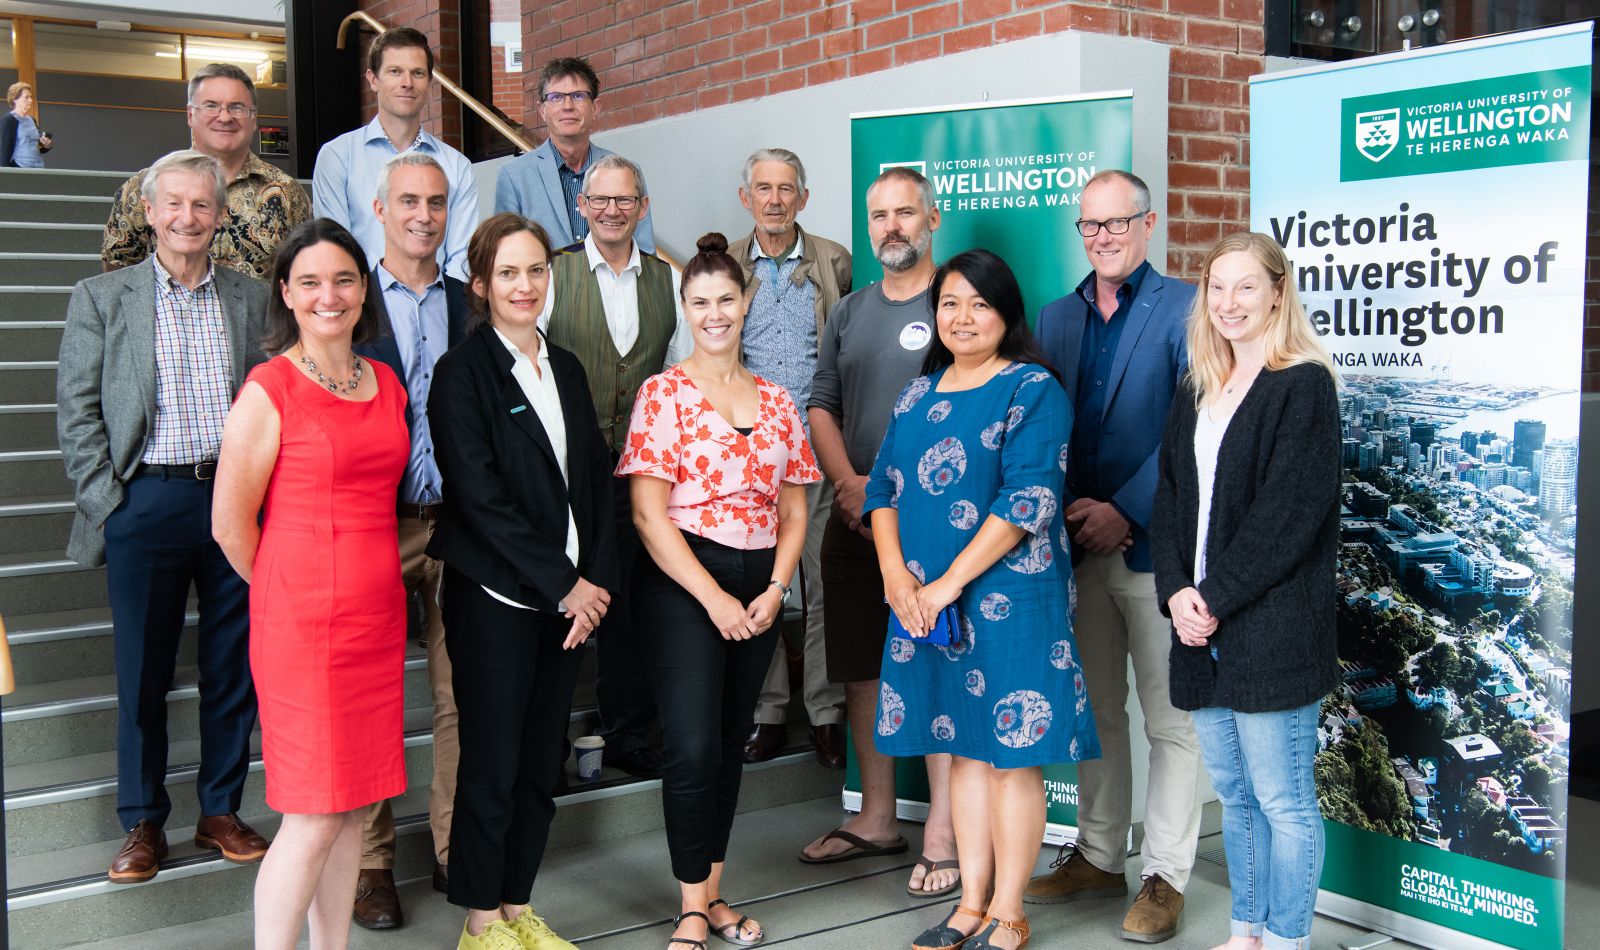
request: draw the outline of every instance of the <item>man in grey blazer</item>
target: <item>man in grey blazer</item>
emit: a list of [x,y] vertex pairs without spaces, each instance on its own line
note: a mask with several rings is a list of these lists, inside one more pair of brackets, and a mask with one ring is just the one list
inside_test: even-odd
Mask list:
[[[548,130],[548,139],[537,148],[504,164],[498,171],[494,212],[513,211],[544,226],[557,249],[568,248],[584,240],[589,227],[576,206],[585,175],[594,162],[613,153],[591,142],[592,129],[598,112],[599,79],[587,62],[578,58],[556,58],[545,65],[539,76],[538,108]],[[652,222],[648,209],[634,234],[634,241],[645,253],[655,253]]]
[[191,583],[198,593],[201,757],[196,785],[201,817],[194,842],[240,864],[261,860],[267,841],[238,818],[256,709],[248,658],[248,586],[231,568],[211,535],[211,493],[224,418],[256,352],[265,322],[266,288],[261,282],[212,262],[212,236],[227,208],[226,180],[218,160],[195,150],[170,153],[150,167],[142,185],[143,207],[155,235],[156,253],[135,266],[85,279],[72,292],[60,352],[57,396],[59,441],[77,505],[67,555],[88,567],[106,566],[118,692],[118,818],[129,835],[107,874],[113,883],[135,883],[153,878],[168,851],[163,827],[172,809],[165,787],[167,763],[166,709]]

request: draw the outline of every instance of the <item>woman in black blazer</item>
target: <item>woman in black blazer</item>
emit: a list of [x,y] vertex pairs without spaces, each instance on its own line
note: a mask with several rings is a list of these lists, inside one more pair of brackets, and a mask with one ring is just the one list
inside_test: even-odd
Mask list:
[[575,356],[547,342],[536,326],[549,285],[550,240],[538,224],[505,212],[481,223],[468,246],[470,320],[468,337],[438,361],[427,408],[446,499],[428,554],[444,562],[442,604],[459,714],[461,751],[450,847],[449,901],[469,909],[458,947],[473,950],[538,946],[552,950],[573,946],[555,935],[528,904],[555,808],[553,792],[562,768],[570,703],[580,664],[579,647],[603,618],[615,583],[610,456],[601,438],[584,371]]
[[1170,410],[1161,449],[1151,532],[1158,600],[1174,622],[1170,686],[1174,706],[1191,711],[1202,754],[1221,802],[1232,899],[1230,950],[1306,948],[1323,858],[1323,831],[1313,772],[1320,701],[1339,681],[1335,644],[1335,563],[1338,544],[1341,440],[1335,372],[1299,301],[1283,250],[1265,234],[1240,233],[1223,238],[1208,254],[1188,329],[1189,373]]

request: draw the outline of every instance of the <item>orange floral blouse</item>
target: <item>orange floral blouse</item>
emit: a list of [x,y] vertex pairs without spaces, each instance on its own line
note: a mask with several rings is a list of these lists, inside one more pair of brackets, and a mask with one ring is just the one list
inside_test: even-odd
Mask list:
[[782,483],[807,484],[822,479],[794,401],[783,387],[756,377],[759,401],[757,418],[749,436],[740,433],[719,414],[679,366],[647,379],[635,401],[625,449],[616,468],[617,475],[646,474],[672,482],[667,515],[682,530],[744,551],[774,547],[777,541],[777,497]]

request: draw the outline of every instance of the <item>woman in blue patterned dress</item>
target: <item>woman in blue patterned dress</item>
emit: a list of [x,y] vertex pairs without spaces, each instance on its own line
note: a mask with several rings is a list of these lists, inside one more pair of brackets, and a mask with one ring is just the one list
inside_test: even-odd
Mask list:
[[[1060,503],[1071,423],[1071,406],[1026,327],[1021,292],[1007,264],[987,250],[972,250],[952,258],[934,276],[932,302],[938,331],[923,368],[899,398],[870,479],[866,502],[890,606],[912,638],[890,637],[884,649],[876,743],[883,754],[900,757],[952,753],[951,794],[964,894],[962,903],[939,924],[918,935],[912,947],[1017,950],[1030,939],[1021,898],[1045,831],[1045,799],[1041,765],[1098,757],[1099,747],[1070,624],[1071,571]],[[958,607],[960,638],[951,647],[936,647],[924,639],[940,611],[952,603]]]

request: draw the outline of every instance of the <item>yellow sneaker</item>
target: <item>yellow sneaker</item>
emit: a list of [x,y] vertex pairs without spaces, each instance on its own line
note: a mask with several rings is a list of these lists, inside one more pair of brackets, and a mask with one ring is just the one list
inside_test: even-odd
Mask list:
[[514,934],[523,950],[577,950],[576,946],[553,932],[543,919],[535,914],[531,906],[524,909],[517,919],[507,922],[505,926]]
[[524,945],[508,924],[501,921],[494,921],[485,927],[481,934],[474,936],[470,934],[465,923],[458,944],[457,950],[523,950]]

